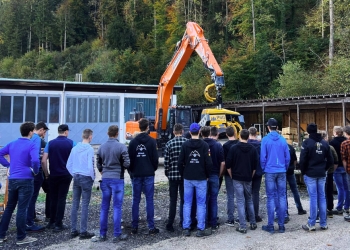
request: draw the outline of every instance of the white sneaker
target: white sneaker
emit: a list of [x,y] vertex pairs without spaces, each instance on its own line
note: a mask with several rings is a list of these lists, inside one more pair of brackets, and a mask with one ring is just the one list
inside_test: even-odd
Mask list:
[[16,244],[19,245],[31,243],[37,241],[37,239],[32,237],[26,236],[25,238],[21,240],[17,240]]
[[154,221],[160,221],[161,219],[161,217],[155,215],[154,217]]

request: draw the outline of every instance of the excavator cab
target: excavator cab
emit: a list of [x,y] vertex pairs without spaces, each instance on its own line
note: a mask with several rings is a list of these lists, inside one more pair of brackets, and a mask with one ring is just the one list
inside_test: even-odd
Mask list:
[[143,104],[143,102],[137,102],[136,104],[136,108],[132,109],[134,110],[129,113],[129,121],[126,122],[126,132],[125,137],[126,135],[126,140],[131,140],[134,136],[135,133],[140,132],[138,121],[142,118],[146,117],[145,116]]

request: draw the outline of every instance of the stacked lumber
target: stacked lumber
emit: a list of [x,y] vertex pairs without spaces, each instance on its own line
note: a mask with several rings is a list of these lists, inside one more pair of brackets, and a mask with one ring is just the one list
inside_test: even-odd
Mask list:
[[287,127],[283,128],[282,129],[282,136],[286,139],[287,143],[293,145],[293,142],[298,142],[297,128]]

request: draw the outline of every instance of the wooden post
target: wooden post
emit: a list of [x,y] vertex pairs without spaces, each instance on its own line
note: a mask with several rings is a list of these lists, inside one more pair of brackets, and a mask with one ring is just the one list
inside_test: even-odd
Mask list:
[[343,123],[343,127],[346,126],[346,113],[345,102],[343,98],[342,103],[342,109]]
[[263,136],[265,136],[265,112],[264,101],[262,104],[262,115],[263,129],[262,128],[263,135],[262,133],[261,138],[262,140]]
[[297,129],[298,143],[299,148],[301,144],[300,139],[300,115],[299,104],[297,104]]

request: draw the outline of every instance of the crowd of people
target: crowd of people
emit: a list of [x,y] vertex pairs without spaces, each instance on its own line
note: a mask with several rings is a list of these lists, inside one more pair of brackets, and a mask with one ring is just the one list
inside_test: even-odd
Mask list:
[[[118,141],[119,127],[114,124],[107,129],[108,140],[99,147],[96,158],[91,144],[94,132],[90,129],[85,129],[82,133],[82,141],[77,143],[68,138],[69,132],[69,125],[63,124],[58,127],[58,138],[45,143],[43,139],[48,128],[44,122],[37,123],[25,122],[19,127],[22,137],[8,144],[0,150],[0,164],[8,168],[8,202],[0,223],[0,243],[5,242],[11,217],[16,207],[17,246],[38,240],[26,234],[49,229],[58,232],[69,228],[63,223],[68,192],[73,179],[73,198],[71,214],[70,236],[82,239],[90,239],[95,242],[107,240],[108,216],[112,199],[113,213],[113,243],[128,239],[128,235],[122,232],[122,212],[124,193],[124,176],[127,170],[131,178],[132,186],[132,211],[131,234],[137,234],[139,223],[139,206],[142,192],[145,196],[148,232],[151,236],[160,233],[154,222],[154,177],[159,161],[156,141],[149,134],[149,121],[143,118],[138,121],[140,131],[130,142],[128,147]],[[173,233],[178,200],[180,200],[178,212],[180,221],[179,226],[183,231],[183,236],[190,236],[195,229],[197,237],[207,236],[219,228],[218,215],[218,195],[223,181],[225,181],[227,209],[226,226],[236,226],[236,231],[244,234],[249,230],[256,230],[262,219],[259,213],[260,187],[264,178],[267,201],[267,223],[261,227],[263,231],[285,233],[285,225],[289,220],[287,196],[287,182],[290,186],[299,215],[307,214],[301,203],[294,172],[297,164],[296,150],[278,133],[278,121],[271,117],[266,124],[269,132],[261,141],[257,139],[257,128],[242,129],[237,136],[233,127],[226,127],[227,141],[222,145],[218,140],[218,128],[208,126],[201,127],[196,122],[191,125],[186,139],[182,124],[175,124],[173,129],[174,137],[166,143],[164,153],[164,169],[169,185],[169,212],[165,229]],[[316,124],[312,123],[306,127],[310,137],[303,141],[300,154],[300,169],[310,197],[310,209],[308,221],[301,227],[307,231],[316,231],[316,220],[319,220],[321,230],[328,230],[327,217],[346,212],[345,220],[350,221],[349,211],[350,195],[350,126],[334,127],[333,138],[329,143],[326,131],[318,131]],[[100,213],[100,225],[99,236],[88,231],[88,214],[93,185],[95,178],[95,161],[97,170],[101,173],[100,189],[102,197]],[[41,186],[46,193],[45,220],[48,224],[44,226],[37,224],[35,206]],[[333,199],[333,179],[336,183],[338,194],[338,202],[334,210]],[[80,224],[78,224],[78,212],[81,205]],[[239,216],[235,218],[235,207]],[[278,228],[274,226],[276,220]]]

